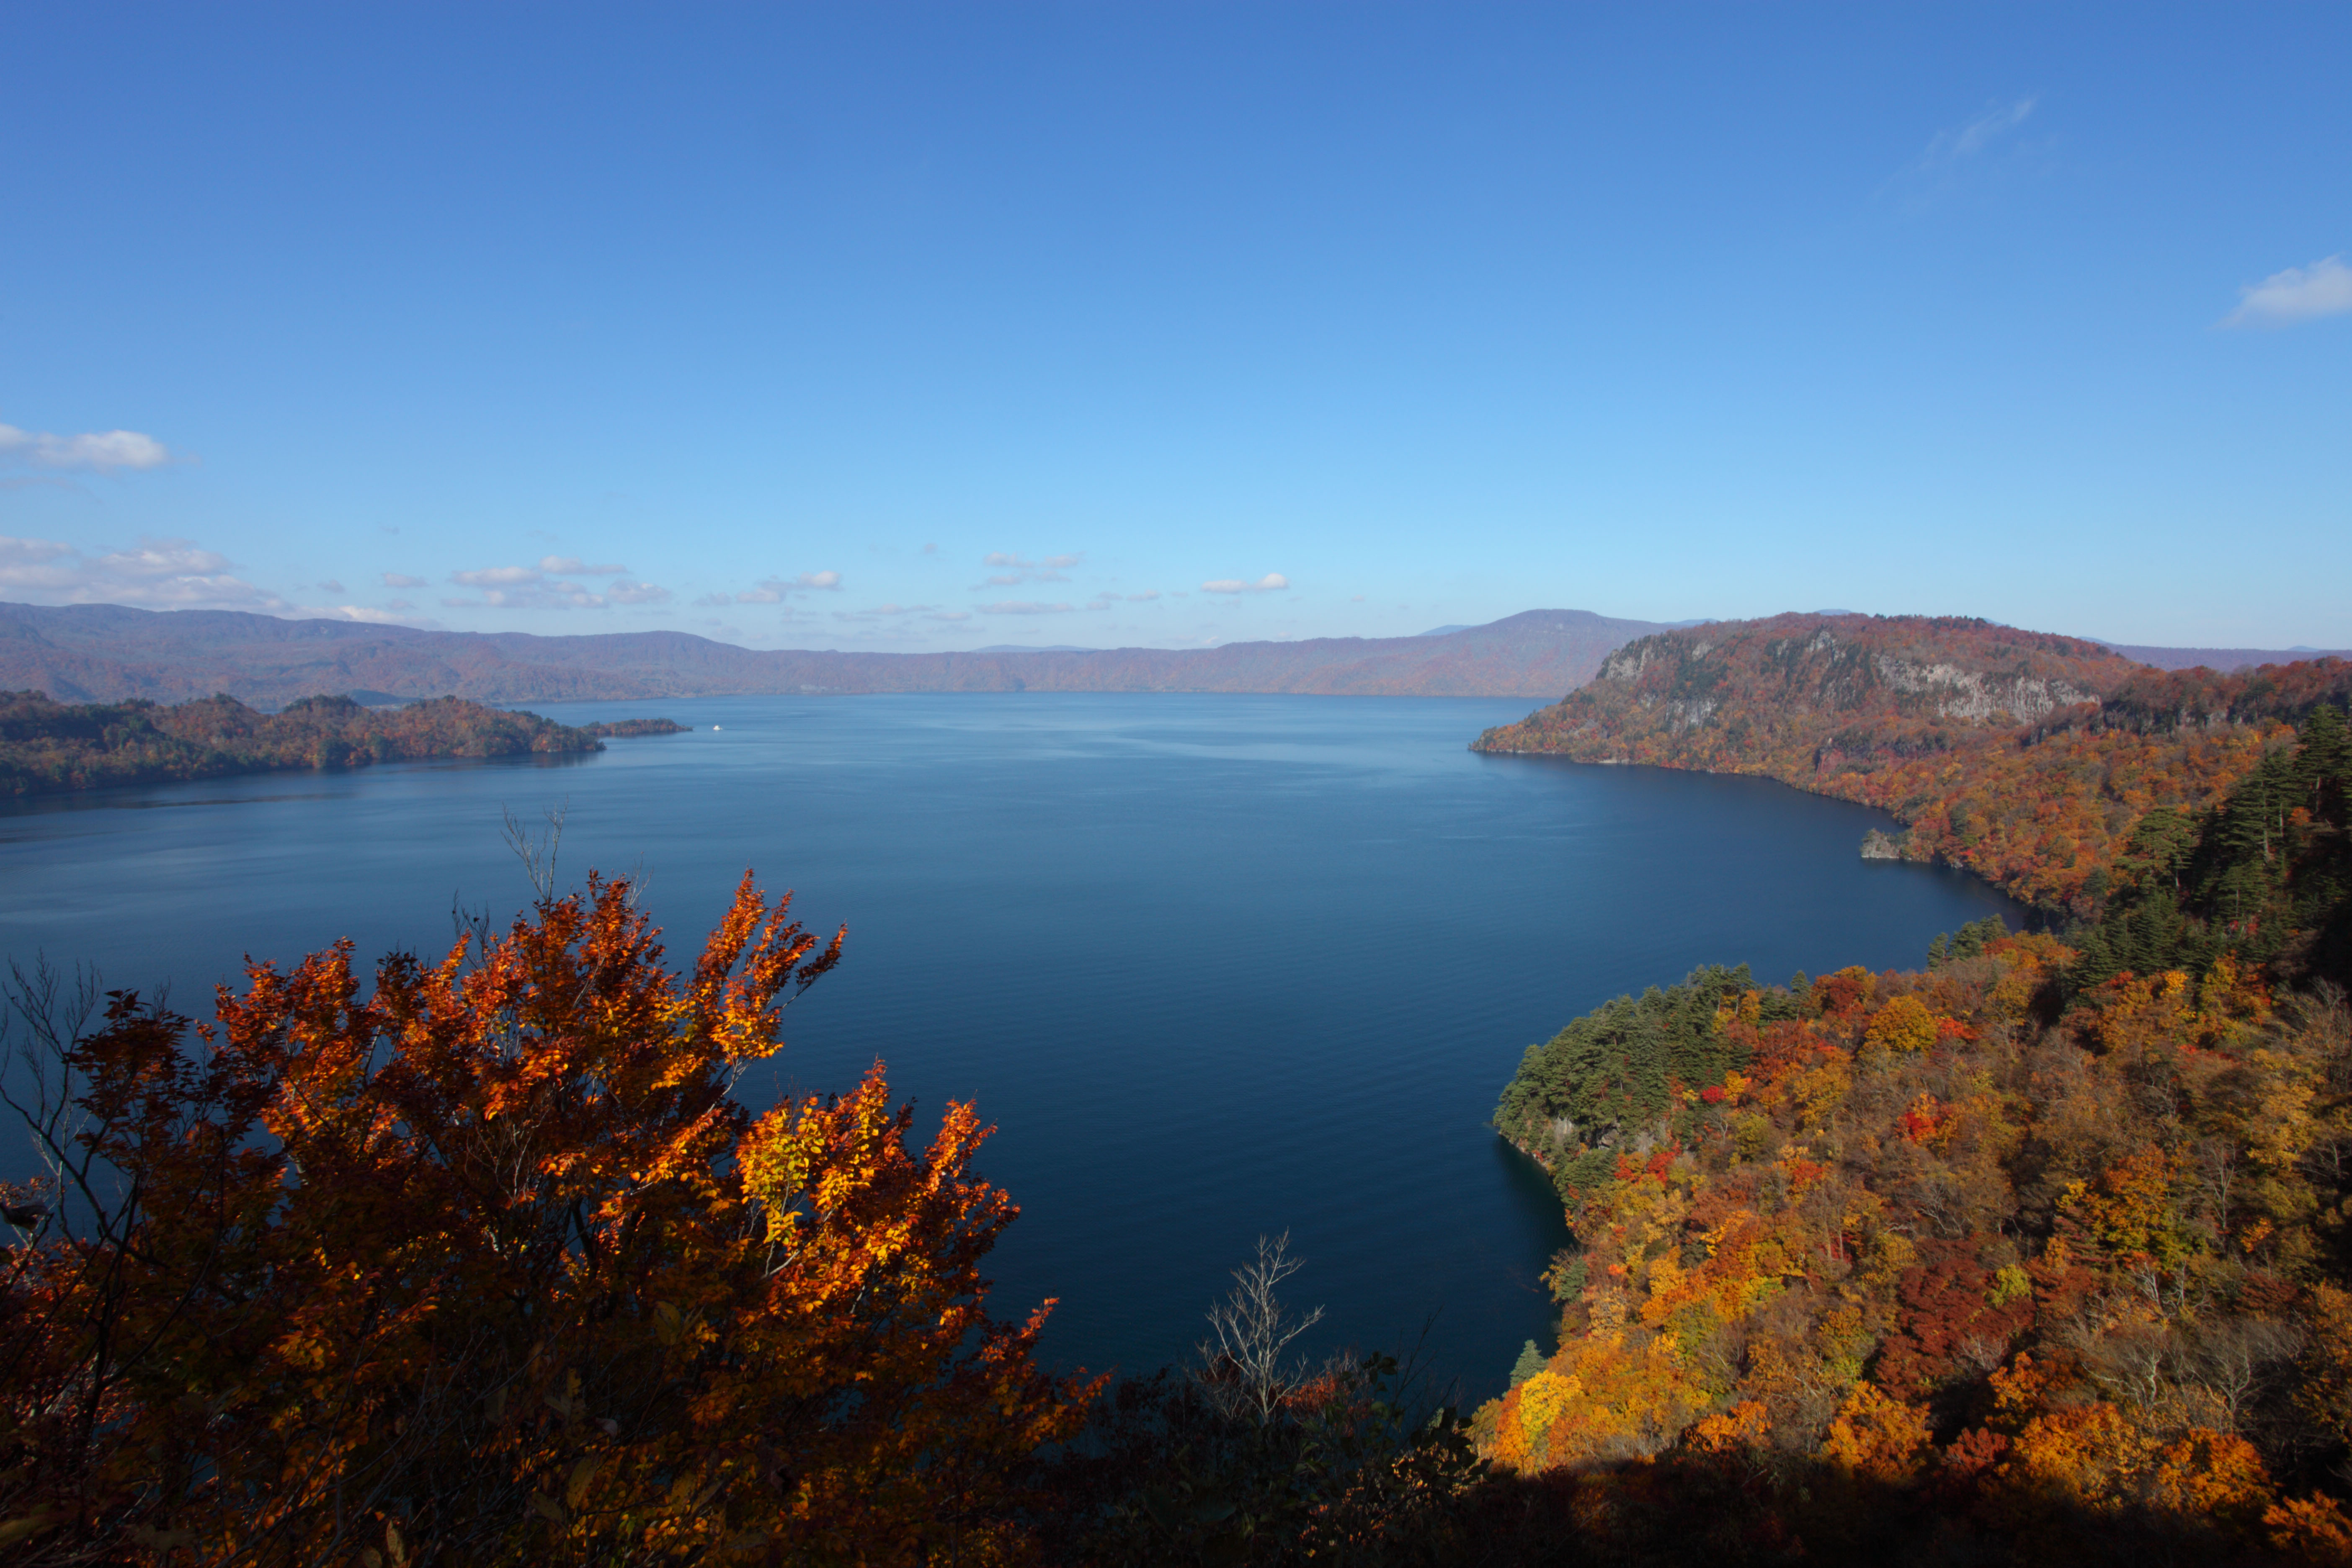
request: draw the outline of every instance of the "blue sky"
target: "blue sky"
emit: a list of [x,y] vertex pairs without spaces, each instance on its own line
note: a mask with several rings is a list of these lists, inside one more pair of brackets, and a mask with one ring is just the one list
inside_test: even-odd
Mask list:
[[935,6],[10,6],[0,97],[8,171],[0,257],[0,598],[249,608],[558,634],[671,626],[761,647],[1169,646],[1252,637],[1398,634],[1552,605],[1659,620],[1822,607],[1966,614],[2135,643],[2352,647],[2351,7],[964,5]]

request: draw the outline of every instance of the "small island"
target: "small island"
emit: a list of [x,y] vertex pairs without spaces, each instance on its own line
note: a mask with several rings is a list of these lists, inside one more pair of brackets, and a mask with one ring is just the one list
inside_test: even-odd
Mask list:
[[598,721],[580,727],[583,732],[598,738],[631,738],[652,735],[663,735],[688,732],[691,728],[664,718],[640,718],[609,721]]
[[635,719],[574,728],[528,712],[508,711],[452,696],[424,700],[395,709],[370,709],[346,696],[305,697],[275,713],[260,712],[225,694],[170,706],[143,700],[79,705],[56,703],[41,691],[0,692],[0,796],[26,796],[124,784],[182,781],[281,770],[361,767],[383,762],[601,752],[604,737],[680,732],[685,728],[667,720]]

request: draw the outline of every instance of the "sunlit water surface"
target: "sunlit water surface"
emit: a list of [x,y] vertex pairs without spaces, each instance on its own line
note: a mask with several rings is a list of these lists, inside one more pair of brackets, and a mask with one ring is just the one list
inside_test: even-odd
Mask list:
[[191,1009],[247,954],[285,962],[347,934],[365,954],[446,948],[452,900],[511,912],[529,889],[499,832],[502,806],[530,817],[568,801],[561,869],[643,873],[675,959],[690,954],[748,866],[815,926],[850,925],[845,963],[788,1014],[788,1050],[743,1086],[756,1106],[792,1088],[845,1089],[877,1057],[924,1113],[965,1098],[1000,1126],[983,1164],[1024,1211],[992,1259],[1001,1316],[1057,1296],[1045,1346],[1062,1363],[1143,1369],[1188,1353],[1206,1308],[1261,1233],[1287,1230],[1308,1266],[1294,1283],[1300,1305],[1327,1304],[1324,1345],[1407,1347],[1433,1318],[1425,1359],[1475,1398],[1498,1390],[1523,1340],[1549,1341],[1540,1268],[1567,1237],[1544,1178],[1495,1139],[1486,1118],[1525,1047],[1616,992],[1675,981],[1702,962],[1750,963],[1759,976],[1918,963],[1930,935],[2011,905],[1957,873],[1858,858],[1877,814],[1763,782],[1470,754],[1470,738],[1528,710],[1520,700],[993,694],[544,705],[560,719],[674,716],[695,733],[623,742],[588,759],[406,765],[121,790],[0,808],[0,952],[97,963],[110,986],[162,987]]

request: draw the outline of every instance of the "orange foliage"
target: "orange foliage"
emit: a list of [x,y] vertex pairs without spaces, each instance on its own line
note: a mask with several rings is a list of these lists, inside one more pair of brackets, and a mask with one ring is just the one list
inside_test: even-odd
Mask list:
[[346,942],[284,972],[257,964],[242,994],[223,988],[209,1026],[117,996],[101,1032],[70,1046],[90,1170],[120,1172],[126,1195],[16,1256],[1,1320],[12,1368],[0,1412],[0,1508],[17,1563],[249,1556],[280,1562],[711,1560],[724,1552],[800,1559],[1004,1561],[1023,1551],[1011,1510],[1015,1465],[1077,1426],[1087,1390],[1041,1374],[1030,1359],[1045,1309],[1018,1324],[988,1317],[979,1262],[1017,1210],[970,1170],[987,1129],[957,1104],[927,1150],[912,1151],[878,1067],[846,1098],[787,1101],[755,1121],[728,1092],[739,1068],[777,1048],[783,1005],[839,957],[746,879],[688,975],[673,977],[625,883],[599,881],[430,966],[394,955],[363,1001]]

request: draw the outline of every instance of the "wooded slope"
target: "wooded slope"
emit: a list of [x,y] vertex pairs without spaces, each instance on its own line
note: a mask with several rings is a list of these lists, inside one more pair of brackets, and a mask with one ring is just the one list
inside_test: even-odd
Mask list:
[[1631,643],[1604,658],[1591,682],[1519,723],[1486,731],[1475,749],[1757,774],[1888,810],[1911,828],[1905,853],[1965,867],[2053,913],[2088,918],[2104,907],[2107,866],[2126,834],[2153,807],[2203,811],[2288,738],[2290,725],[2316,703],[2352,692],[2352,664],[2331,658],[2222,675],[2207,669],[2157,671],[2091,642],[1957,618],[1792,616],[1663,632]]
[[194,779],[283,769],[361,766],[385,761],[601,751],[604,744],[593,734],[530,714],[503,711],[455,697],[425,700],[394,710],[364,709],[346,697],[318,696],[302,699],[275,714],[262,714],[225,695],[165,707],[142,700],[113,704],[60,705],[37,691],[0,692],[0,795],[20,795],[128,783]]
[[2352,1022],[2342,983],[2352,976],[2352,742],[2338,708],[2325,705],[2210,812],[2137,832],[2117,862],[2109,919],[2073,938],[2008,935],[1994,921],[1934,944],[1927,969],[1758,985],[1745,969],[1704,969],[1673,990],[1618,998],[1530,1051],[1497,1110],[1497,1127],[1552,1173],[1577,1237],[1549,1275],[1563,1312],[1559,1349],[1525,1357],[1510,1392],[1473,1424],[1483,1451],[1517,1473],[1555,1476],[1605,1534],[1706,1544],[1732,1559],[2345,1563],[2352,1553]]

